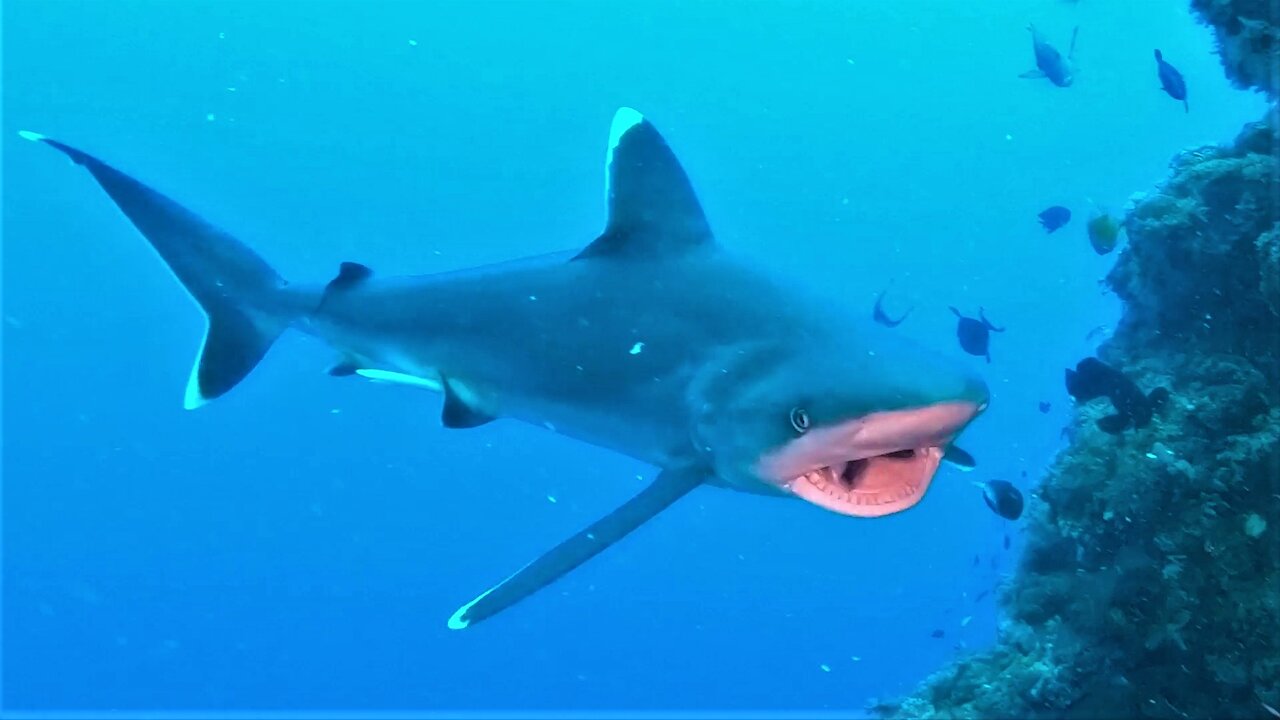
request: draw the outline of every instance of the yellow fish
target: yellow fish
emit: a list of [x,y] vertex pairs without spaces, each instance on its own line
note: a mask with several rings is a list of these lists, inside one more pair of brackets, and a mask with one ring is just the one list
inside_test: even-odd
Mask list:
[[1108,254],[1114,250],[1116,246],[1121,227],[1118,221],[1108,213],[1104,212],[1091,218],[1088,222],[1087,226],[1089,241],[1097,254],[1104,255]]

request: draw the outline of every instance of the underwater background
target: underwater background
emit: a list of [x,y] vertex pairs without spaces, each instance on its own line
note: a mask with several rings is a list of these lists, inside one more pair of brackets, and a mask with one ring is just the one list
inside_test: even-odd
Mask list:
[[[1152,190],[1181,148],[1229,141],[1267,109],[1266,97],[1231,85],[1216,54],[1214,37],[1182,1],[692,3],[504,2],[92,2],[9,0],[3,4],[4,707],[11,710],[761,710],[860,711],[870,700],[900,697],[949,660],[995,645],[1002,615],[993,594],[1016,568],[1026,525],[992,515],[972,481],[1007,479],[1029,494],[1073,433],[1062,370],[1094,352],[1116,326],[1122,304],[1101,281],[1127,249],[1099,256],[1084,233],[1093,204],[1120,216],[1133,192]],[[193,413],[180,400],[205,320],[129,223],[83,172],[15,134],[29,128],[76,145],[169,194],[244,240],[291,280],[326,280],[348,259],[387,274],[438,272],[585,245],[603,228],[602,173],[609,121],[618,106],[633,106],[656,124],[688,171],[719,241],[868,313],[882,289],[889,314],[916,308],[897,331],[975,364],[994,391],[991,408],[964,436],[979,468],[966,475],[944,466],[925,499],[912,511],[872,521],[842,517],[802,504],[702,488],[625,541],[507,613],[461,634],[444,627],[456,607],[637,491],[656,469],[511,420],[465,431],[441,429],[436,396],[325,375],[333,356],[312,340],[289,333],[236,391]],[[1072,87],[1018,76],[1033,67],[1029,21],[1064,51],[1079,26]],[[961,353],[949,304],[1008,329],[992,338],[991,362]],[[1153,48],[1186,76],[1190,111],[1158,89]],[[1036,215],[1053,204],[1071,208],[1073,222],[1047,235]]]

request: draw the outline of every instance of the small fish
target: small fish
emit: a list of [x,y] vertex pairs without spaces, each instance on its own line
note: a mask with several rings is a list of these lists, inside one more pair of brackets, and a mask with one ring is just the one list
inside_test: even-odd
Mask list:
[[1106,324],[1102,324],[1097,326],[1096,326],[1089,331],[1085,337],[1085,341],[1089,342],[1109,332],[1111,328]]
[[940,639],[945,637],[945,631],[941,629],[936,629],[931,633],[931,637],[935,639]]
[[985,598],[990,594],[990,590],[982,590],[974,599],[974,603],[979,602]]
[[1187,90],[1185,81],[1181,73],[1169,63],[1163,59],[1160,49],[1155,49],[1154,54],[1157,64],[1158,76],[1163,90],[1172,98],[1183,102],[1185,112],[1189,113],[1189,105],[1187,99]]
[[877,297],[874,308],[873,315],[875,322],[888,327],[895,327],[902,323],[910,314],[913,311],[914,307],[909,308],[901,317],[895,320],[889,317],[884,311],[881,304],[886,290],[882,290]]
[[971,355],[985,357],[987,362],[991,362],[989,347],[989,332],[1004,332],[1006,328],[1000,328],[993,325],[986,319],[984,309],[980,308],[979,319],[965,317],[957,308],[949,305],[949,309],[959,318],[957,326],[957,337],[962,348]]
[[965,627],[972,621],[973,617],[971,616],[965,616],[960,622],[960,627]]
[[[983,490],[983,499],[993,512],[1006,519],[1015,520],[1019,518],[1024,508],[1024,501],[1021,492],[1009,482],[1004,480],[991,480],[985,483],[973,483]],[[1009,547],[1007,534],[1005,540],[1005,548]]]
[[1038,404],[1038,408],[1041,413],[1049,413],[1051,409],[1051,403],[1046,401],[1040,401]]
[[1007,550],[1011,545],[1011,537],[1006,533],[1003,537],[1003,548]]
[[1070,221],[1071,215],[1069,208],[1059,206],[1052,206],[1041,212],[1038,215],[1040,223],[1048,233],[1052,233],[1064,226]]
[[1078,402],[1087,402],[1096,398],[1105,397],[1110,400],[1115,410],[1114,414],[1099,419],[1096,424],[1098,428],[1110,434],[1119,434],[1129,427],[1140,429],[1149,424],[1155,412],[1168,398],[1169,390],[1160,386],[1146,394],[1129,378],[1118,370],[1093,357],[1088,357],[1078,362],[1075,370],[1065,370],[1066,389],[1069,395]]
[[980,555],[976,554],[975,554],[973,558],[972,566],[977,567],[980,563]]
[[1078,32],[1078,27],[1073,30],[1070,48],[1068,54],[1065,58],[1058,50],[1048,43],[1034,25],[1029,24],[1027,28],[1032,33],[1033,51],[1035,57],[1036,69],[1021,73],[1020,78],[1047,78],[1055,85],[1061,87],[1069,87],[1073,82],[1071,60],[1073,56]]
[[1088,221],[1087,228],[1089,240],[1095,252],[1099,255],[1106,255],[1113,251],[1116,247],[1120,230],[1120,224],[1108,213],[1103,212],[1094,216]]

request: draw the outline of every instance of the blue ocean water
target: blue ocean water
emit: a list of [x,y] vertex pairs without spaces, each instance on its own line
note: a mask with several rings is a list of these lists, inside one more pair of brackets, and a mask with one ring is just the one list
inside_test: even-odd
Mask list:
[[[92,2],[9,0],[3,4],[4,356],[4,707],[19,710],[857,710],[871,697],[897,696],[952,656],[992,642],[999,618],[987,591],[1015,568],[1019,527],[990,514],[970,481],[1005,477],[1029,491],[1058,448],[1070,408],[1061,373],[1098,344],[1085,336],[1119,311],[1098,282],[1117,257],[1095,255],[1083,234],[1091,200],[1118,213],[1131,193],[1150,189],[1180,148],[1225,140],[1263,113],[1263,99],[1228,87],[1207,31],[1177,2],[597,3],[584,0],[452,2]],[[84,172],[15,135],[31,128],[87,149],[187,204],[257,249],[287,278],[325,280],[347,259],[387,274],[436,272],[586,245],[603,227],[602,170],[609,120],[620,105],[638,108],[660,128],[688,171],[719,239],[803,283],[867,308],[886,286],[890,312],[917,308],[898,331],[974,363],[993,389],[992,407],[965,436],[980,468],[969,476],[944,467],[925,500],[909,512],[873,521],[844,518],[801,504],[704,488],[546,591],[466,633],[449,632],[444,621],[462,603],[639,490],[656,468],[513,421],[465,431],[439,428],[437,397],[325,375],[331,352],[291,333],[238,389],[199,411],[182,410],[182,391],[205,321],[136,232]],[[1032,66],[1028,21],[1064,50],[1078,24],[1077,79],[1070,89],[1018,77]],[[993,337],[992,362],[960,354],[949,304],[1009,329]],[[1155,47],[1188,78],[1190,113],[1157,89]],[[1046,236],[1035,214],[1060,203],[1076,214],[1067,228]]]

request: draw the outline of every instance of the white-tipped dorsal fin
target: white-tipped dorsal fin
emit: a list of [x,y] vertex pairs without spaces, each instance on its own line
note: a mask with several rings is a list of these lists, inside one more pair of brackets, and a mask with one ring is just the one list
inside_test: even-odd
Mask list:
[[611,126],[605,167],[605,189],[608,219],[604,233],[574,258],[607,257],[623,257],[637,259],[656,259],[675,255],[713,243],[711,231],[689,179],[677,159],[655,127],[634,109],[624,107],[617,111]]

